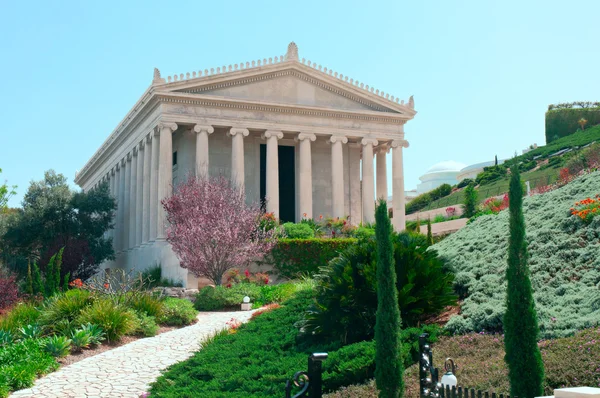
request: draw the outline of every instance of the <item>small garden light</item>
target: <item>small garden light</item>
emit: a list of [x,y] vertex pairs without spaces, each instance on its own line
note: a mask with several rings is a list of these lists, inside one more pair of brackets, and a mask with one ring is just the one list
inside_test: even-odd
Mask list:
[[241,305],[241,310],[243,311],[247,311],[252,309],[252,305],[250,302],[250,298],[249,296],[245,296]]
[[446,372],[441,379],[441,384],[447,386],[451,389],[457,386],[458,384],[456,376],[454,374],[456,371],[456,367],[454,362],[452,358],[447,358],[444,365]]

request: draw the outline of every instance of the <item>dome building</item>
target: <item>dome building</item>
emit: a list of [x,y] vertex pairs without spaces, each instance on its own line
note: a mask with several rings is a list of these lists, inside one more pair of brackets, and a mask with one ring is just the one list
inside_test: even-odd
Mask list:
[[420,194],[430,191],[444,184],[455,185],[457,182],[457,178],[460,173],[466,166],[465,164],[450,160],[448,161],[443,161],[434,165],[428,169],[426,173],[420,177],[421,183],[417,185],[417,193]]

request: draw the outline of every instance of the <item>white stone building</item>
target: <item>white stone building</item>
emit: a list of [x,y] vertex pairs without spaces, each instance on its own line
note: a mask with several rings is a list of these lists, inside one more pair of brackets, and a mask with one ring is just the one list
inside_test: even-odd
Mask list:
[[291,42],[286,55],[163,78],[157,68],[151,85],[113,132],[76,176],[75,181],[82,189],[89,190],[106,181],[118,204],[114,229],[108,232],[115,245],[116,260],[106,266],[142,270],[157,263],[162,265],[163,275],[192,286],[196,279],[180,267],[178,260],[165,240],[165,214],[159,201],[171,195],[173,188],[190,173],[228,176],[244,186],[248,201],[257,201],[267,197],[267,209],[285,221],[299,221],[305,213],[308,217],[328,216],[347,217],[353,223],[373,221],[375,197],[387,197],[386,155],[391,149],[393,158],[393,224],[398,229],[404,229],[404,191],[402,149],[409,146],[404,137],[404,124],[416,115],[412,97],[406,102],[313,62],[298,58],[298,48]]
[[448,184],[452,186],[457,183],[457,177],[461,171],[466,165],[461,163],[449,160],[440,162],[434,165],[427,170],[425,174],[419,177],[421,183],[417,185],[417,193],[420,194],[428,192],[444,184]]

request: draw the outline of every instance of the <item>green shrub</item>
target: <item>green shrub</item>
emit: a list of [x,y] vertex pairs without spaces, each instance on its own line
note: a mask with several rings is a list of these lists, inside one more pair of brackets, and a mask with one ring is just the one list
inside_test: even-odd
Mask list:
[[375,231],[374,228],[362,226],[357,227],[352,233],[353,238],[361,239],[373,237],[375,235]]
[[40,311],[31,303],[19,303],[11,309],[9,313],[0,318],[0,330],[11,331],[14,335],[18,330],[18,329],[27,325],[37,323],[38,319],[40,315]]
[[429,205],[434,200],[429,193],[424,193],[417,196],[407,203],[405,209],[406,214],[411,214],[423,209]]
[[268,285],[260,286],[260,291],[259,295],[253,302],[255,307],[261,307],[268,304],[275,303],[280,303],[288,299],[293,296],[296,291],[296,285],[292,283],[281,283],[283,284],[272,285]]
[[[298,330],[294,325],[301,319],[303,311],[311,302],[314,293],[309,290],[301,290],[291,299],[283,303],[282,307],[264,313],[250,322],[239,327],[235,334],[225,333],[218,334],[190,359],[173,365],[152,385],[151,394],[154,398],[173,397],[242,397],[247,398],[271,396],[281,396],[286,381],[292,378],[296,370],[305,370],[308,354],[325,351],[329,353],[329,357],[323,364],[324,374],[323,381],[325,392],[335,389],[342,385],[363,382],[366,377],[372,377],[374,362],[372,343],[360,343],[358,347],[350,346],[341,348],[337,345],[305,345],[298,340]],[[417,351],[403,356],[405,358],[419,356]],[[412,351],[413,344],[406,344],[406,349]],[[430,332],[435,337],[437,332]]]
[[163,300],[158,297],[154,296],[149,293],[141,292],[137,292],[131,294],[127,301],[127,306],[136,311],[140,313],[144,313],[149,316],[156,317],[160,317],[163,310]]
[[93,300],[89,291],[80,289],[74,289],[66,292],[58,294],[46,300],[41,308],[40,324],[46,328],[52,331],[58,332],[57,326],[61,322],[68,321],[72,321],[78,317],[82,310],[91,304]]
[[158,323],[171,326],[179,326],[191,324],[196,318],[198,312],[194,309],[194,305],[189,301],[184,299],[170,298],[166,298],[163,303],[163,312],[157,319]]
[[12,332],[3,330],[0,330],[0,348],[12,343],[15,339],[15,338]]
[[159,329],[159,327],[156,322],[156,319],[152,316],[147,315],[145,312],[134,312],[135,316],[133,321],[134,325],[133,330],[129,333],[139,335],[145,337],[152,337],[156,335]]
[[135,327],[134,321],[135,315],[131,310],[119,304],[114,303],[112,300],[103,298],[96,301],[90,306],[85,308],[77,319],[77,324],[85,324],[89,323],[97,325],[104,331],[109,342],[113,341],[117,341],[123,336],[132,332]]
[[28,325],[19,329],[19,338],[24,340],[25,339],[36,339],[42,336],[42,331],[38,324],[34,324],[32,325]]
[[457,188],[463,188],[475,182],[474,180],[469,178],[466,178],[462,180],[457,184]]
[[315,234],[313,228],[306,223],[297,223],[288,222],[283,224],[283,228],[286,234],[289,239],[305,239],[314,238]]
[[142,272],[141,278],[144,282],[144,288],[149,289],[156,287],[183,287],[183,284],[181,282],[177,282],[171,279],[163,278],[162,275],[162,269],[160,263],[154,266],[149,268]]
[[505,165],[499,165],[493,166],[484,167],[484,171],[478,174],[475,180],[476,184],[485,185],[503,178],[507,176],[507,169]]
[[474,185],[468,185],[464,191],[464,196],[463,213],[465,217],[469,218],[475,215],[477,206],[477,193],[475,190]]
[[[329,267],[324,267],[316,278],[318,285],[315,303],[306,314],[304,328],[306,335],[341,341],[346,343],[371,339],[374,333],[375,313],[377,306],[376,281],[376,262],[377,248],[375,240],[362,240],[332,260]],[[454,304],[456,299],[452,291],[453,275],[445,271],[444,264],[433,250],[429,250],[425,235],[410,233],[393,234],[394,256],[397,278],[398,299],[403,325],[410,326],[417,324],[424,316],[437,313],[446,306]]]
[[600,124],[600,107],[593,108],[552,109],[545,113],[545,127],[546,143],[549,143],[563,137],[576,133],[580,128],[578,121],[582,118],[586,119],[588,122],[587,126],[589,127]]
[[198,311],[209,311],[227,309],[239,309],[243,299],[247,295],[253,303],[260,295],[260,286],[249,283],[234,284],[230,287],[222,286],[213,287],[209,286],[202,288],[197,295],[194,306]]
[[71,340],[72,346],[73,351],[78,352],[84,349],[89,347],[92,343],[92,337],[89,331],[83,329],[79,329],[72,332],[71,336]]
[[[600,193],[600,171],[579,177],[563,187],[547,193],[524,198],[523,207],[530,258],[529,262],[540,331],[542,339],[572,335],[575,331],[600,324],[600,300],[598,295],[600,247],[600,220],[587,224],[570,214],[570,209],[577,202]],[[455,288],[465,299],[461,306],[461,314],[451,318],[445,327],[452,333],[459,333],[502,330],[502,318],[505,311],[506,287],[505,276],[508,246],[508,212],[501,212],[497,215],[481,217],[432,247],[437,251],[456,275]]]
[[13,391],[25,388],[31,387],[37,377],[58,369],[59,365],[55,359],[49,354],[42,349],[48,339],[29,339],[0,348],[0,391]]
[[101,342],[105,340],[105,334],[104,330],[100,326],[89,323],[82,325],[81,329],[88,333],[90,337],[90,345],[97,345],[101,344]]
[[357,241],[353,238],[314,238],[312,239],[280,239],[269,255],[267,262],[273,265],[279,276],[286,278],[296,278],[300,275],[314,275],[320,267],[327,265],[329,261],[337,256],[337,254]]
[[65,336],[52,336],[47,339],[44,345],[44,351],[57,358],[62,357],[69,355],[71,347],[71,340]]

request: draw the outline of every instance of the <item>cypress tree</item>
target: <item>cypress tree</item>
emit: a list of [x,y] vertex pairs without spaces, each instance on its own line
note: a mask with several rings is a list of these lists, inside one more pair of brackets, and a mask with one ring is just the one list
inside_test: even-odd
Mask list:
[[432,232],[432,229],[431,220],[429,217],[427,224],[427,241],[429,245],[433,245],[434,243]]
[[514,166],[511,170],[511,177],[509,191],[509,227],[510,231],[508,255],[508,265],[506,273],[507,284],[506,309],[504,317],[505,349],[505,360],[508,366],[511,391],[511,395],[521,398],[531,398],[543,395],[544,369],[540,351],[537,344],[539,330],[528,266],[528,257],[524,217],[522,208],[523,192],[518,166]]
[[474,184],[471,183],[465,188],[464,193],[464,205],[463,203],[464,215],[469,218],[475,215],[477,202],[477,192],[475,191]]
[[376,316],[375,334],[376,348],[376,369],[375,373],[376,383],[381,398],[397,398],[402,397],[404,392],[403,373],[403,365],[401,357],[400,330],[400,313],[398,305],[398,294],[396,288],[396,277],[391,223],[387,211],[387,204],[385,200],[380,200],[376,210],[376,224],[375,228],[377,244],[377,294],[378,304]]
[[56,253],[50,259],[46,267],[45,272],[45,291],[46,297],[50,297],[56,293],[55,286],[56,286],[55,277],[56,274],[55,269]]
[[34,291],[33,290],[33,281],[32,272],[31,263],[32,262],[28,261],[28,268],[26,286],[26,291],[29,295],[33,295]]
[[70,272],[67,272],[64,277],[63,284],[62,288],[64,292],[68,291],[69,290]]
[[44,292],[44,288],[43,284],[40,270],[36,262],[34,261],[33,265],[32,278],[32,288],[33,294],[37,294],[42,293]]

